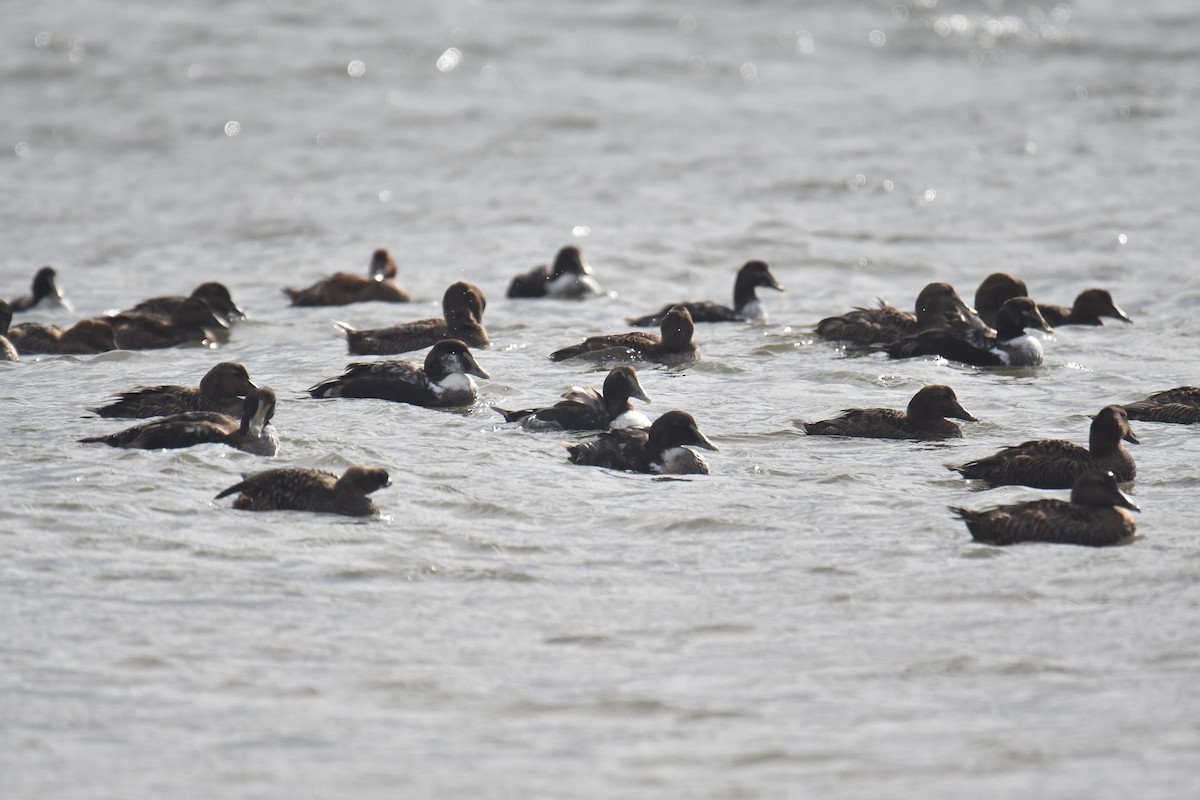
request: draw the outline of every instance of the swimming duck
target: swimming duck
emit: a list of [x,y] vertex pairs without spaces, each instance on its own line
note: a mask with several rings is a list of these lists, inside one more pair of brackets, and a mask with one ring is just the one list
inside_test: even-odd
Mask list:
[[1139,507],[1120,491],[1112,471],[1087,470],[1072,483],[1070,502],[1056,499],[1043,499],[1005,505],[984,510],[974,510],[951,506],[952,511],[965,522],[973,539],[984,543],[1003,546],[1024,542],[1042,542],[1100,547],[1128,543],[1136,534],[1136,521],[1125,509],[1137,511]]
[[767,322],[767,314],[756,294],[756,287],[767,287],[783,292],[784,288],[776,280],[766,263],[760,260],[752,260],[743,265],[737,273],[734,288],[734,306],[731,308],[712,301],[681,302],[667,305],[656,313],[626,320],[633,326],[656,326],[673,306],[682,306],[688,309],[694,322],[724,322],[747,321],[762,323]]
[[987,276],[978,287],[974,299],[974,306],[976,311],[986,324],[994,328],[997,323],[997,315],[1004,302],[1012,298],[1030,296],[1025,282],[1008,273],[996,272]]
[[481,320],[486,303],[481,289],[473,284],[460,281],[449,286],[443,297],[443,319],[424,319],[377,329],[357,330],[345,323],[335,321],[334,325],[346,335],[349,353],[355,355],[388,355],[402,353],[429,347],[444,339],[458,339],[473,347],[486,347],[491,342]]
[[367,278],[349,273],[339,272],[304,289],[284,288],[284,292],[295,306],[331,306],[346,305],[358,302],[377,301],[401,303],[411,301],[411,295],[395,281],[398,270],[388,251],[384,249],[378,249],[373,254]]
[[8,331],[12,316],[12,312],[8,303],[0,298],[0,361],[7,361],[14,362],[19,360],[19,356],[15,346],[11,343],[7,337]]
[[689,311],[685,307],[675,306],[663,317],[660,326],[661,336],[642,332],[631,332],[620,334],[593,336],[580,343],[559,349],[550,355],[551,360],[558,361],[579,356],[626,359],[635,358],[671,365],[687,364],[699,360],[699,351],[693,340],[695,328]]
[[960,427],[946,418],[955,418],[970,421],[978,421],[960,405],[953,388],[943,385],[930,385],[924,387],[913,396],[905,411],[883,408],[864,408],[848,409],[838,418],[809,423],[797,419],[794,423],[809,435],[825,435],[891,439],[907,439],[930,440],[962,437]]
[[193,411],[212,411],[234,416],[239,415],[243,408],[243,397],[257,387],[251,382],[244,364],[233,362],[222,362],[212,367],[201,379],[198,387],[174,385],[145,386],[119,394],[119,400],[104,406],[88,409],[99,416],[107,418],[147,418]]
[[590,388],[572,387],[562,395],[563,399],[549,407],[510,411],[495,406],[491,408],[503,416],[506,422],[519,422],[526,427],[536,430],[602,430],[627,427],[649,427],[651,421],[642,414],[634,410],[629,401],[633,396],[649,404],[650,399],[641,387],[636,370],[630,365],[618,365],[610,370],[604,382],[602,394]]
[[1081,474],[1090,470],[1111,471],[1119,482],[1128,482],[1136,476],[1136,467],[1133,458],[1121,443],[1123,439],[1135,443],[1139,441],[1131,430],[1125,410],[1120,405],[1110,405],[1103,408],[1094,418],[1090,426],[1089,445],[1085,447],[1066,440],[1035,440],[1004,448],[991,456],[949,468],[966,478],[983,480],[992,487],[1006,485],[1024,485],[1038,488],[1055,489],[1070,488]]
[[526,298],[547,297],[569,299],[579,299],[602,293],[590,267],[583,259],[578,248],[574,246],[565,246],[558,251],[552,267],[543,265],[513,278],[507,292],[508,298]]
[[169,315],[139,312],[122,312],[103,319],[112,327],[116,342],[120,349],[139,350],[168,348],[189,344],[213,344],[218,338],[216,331],[227,331],[227,324],[216,316],[206,302],[190,296],[184,299]]
[[594,440],[568,446],[569,460],[575,464],[646,473],[671,474],[708,474],[710,470],[706,460],[685,446],[694,446],[713,451],[718,449],[699,429],[695,419],[687,412],[676,410],[662,415],[648,428],[619,428],[602,433]]
[[1034,327],[1047,332],[1053,331],[1040,314],[1034,301],[1025,296],[1004,301],[997,318],[997,326],[994,333],[985,333],[964,324],[941,329],[928,329],[894,342],[885,348],[891,358],[905,358],[933,355],[975,366],[1039,366],[1043,360],[1043,349],[1040,342],[1026,332],[1026,327]]
[[355,466],[347,469],[342,476],[324,469],[290,468],[269,469],[244,476],[244,480],[217,494],[215,500],[239,492],[233,504],[234,509],[253,511],[290,510],[337,514],[349,516],[370,516],[378,513],[378,507],[366,495],[391,484],[389,476],[384,469]]
[[1051,326],[1070,325],[1080,325],[1099,326],[1103,324],[1101,317],[1108,317],[1117,319],[1127,323],[1132,323],[1132,319],[1116,305],[1109,291],[1097,288],[1092,288],[1079,293],[1071,307],[1039,304],[1039,311]]
[[1175,388],[1154,393],[1142,400],[1123,406],[1130,419],[1157,422],[1181,424],[1194,424],[1200,422],[1200,387],[1190,386],[1181,386]]
[[[233,300],[228,288],[224,284],[217,282],[206,282],[196,287],[189,296],[205,303],[220,320],[227,323],[245,318],[245,313]],[[187,298],[180,296],[162,296],[141,301],[130,309],[131,312],[157,314],[169,317]]]
[[375,398],[429,407],[448,407],[468,405],[476,400],[477,388],[472,375],[486,379],[490,377],[477,363],[467,346],[462,341],[449,339],[436,343],[426,356],[423,366],[406,361],[386,360],[367,363],[351,363],[341,376],[323,381],[307,390],[313,398],[353,397],[358,398]]
[[276,406],[275,392],[266,387],[259,387],[246,394],[240,419],[217,412],[193,411],[168,416],[141,423],[113,434],[81,438],[81,443],[103,443],[113,447],[150,450],[184,448],[206,443],[220,443],[255,455],[274,456],[278,448],[278,436],[271,422]]
[[20,354],[94,354],[118,349],[112,327],[104,320],[90,319],[80,321],[68,328],[57,325],[29,322],[10,327],[7,338]]
[[68,305],[57,282],[57,274],[54,268],[50,266],[44,266],[36,272],[31,285],[31,294],[18,297],[9,302],[12,312],[22,312],[30,310],[44,303],[64,307]]
[[928,329],[940,329],[952,324],[959,324],[984,332],[990,329],[973,310],[964,303],[950,284],[936,281],[923,287],[916,301],[914,313],[902,311],[879,299],[877,308],[857,308],[843,315],[823,319],[817,323],[817,333],[827,340],[845,340],[856,346],[866,346],[874,344],[887,344]]

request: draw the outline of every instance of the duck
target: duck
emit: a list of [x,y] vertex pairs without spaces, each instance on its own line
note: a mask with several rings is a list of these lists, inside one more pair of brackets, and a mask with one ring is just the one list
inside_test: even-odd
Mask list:
[[284,288],[284,292],[295,306],[339,306],[360,302],[377,301],[399,303],[411,302],[411,295],[395,280],[398,270],[394,261],[386,249],[377,249],[372,256],[367,277],[342,272],[338,272],[304,289]]
[[222,491],[214,499],[219,499],[238,493],[232,505],[234,509],[254,511],[292,510],[355,516],[371,516],[378,513],[378,507],[366,495],[391,484],[388,471],[375,467],[351,466],[340,476],[330,470],[305,468],[276,468],[245,475],[242,481]]
[[106,321],[98,319],[86,319],[77,322],[69,328],[57,325],[32,322],[21,323],[9,329],[7,337],[18,353],[29,355],[38,354],[67,354],[76,355],[101,353],[118,349],[112,328]]
[[473,347],[488,347],[490,340],[481,320],[486,301],[478,286],[460,280],[448,287],[443,297],[443,319],[425,319],[376,329],[358,330],[343,322],[335,321],[334,326],[346,335],[348,352],[353,355],[392,355],[427,348],[444,339],[458,339]]
[[184,299],[169,315],[131,311],[118,313],[104,319],[112,327],[116,342],[120,349],[135,350],[162,349],[191,344],[210,345],[218,340],[218,331],[227,331],[228,324],[217,317],[207,303],[194,297]]
[[845,314],[820,320],[817,325],[817,333],[827,340],[846,341],[853,345],[863,347],[890,343],[928,329],[941,329],[953,323],[986,332],[990,329],[969,306],[964,303],[950,283],[934,282],[926,285],[918,295],[913,313],[903,311],[892,306],[885,301],[879,299],[877,308],[856,308]]
[[563,399],[552,406],[509,411],[493,405],[492,409],[501,414],[507,423],[518,422],[532,430],[564,430],[581,431],[631,427],[650,427],[650,420],[631,406],[630,398],[637,398],[646,403],[652,402],[641,386],[635,367],[619,364],[611,369],[605,379],[601,394],[590,388],[572,387],[562,394]]
[[12,313],[10,305],[5,301],[0,298],[0,361],[14,362],[19,361],[19,355],[15,347],[7,337],[8,332],[12,317]]
[[660,326],[661,336],[638,331],[620,334],[593,336],[580,343],[562,348],[552,353],[549,359],[556,361],[582,356],[601,358],[617,357],[621,359],[634,358],[670,365],[682,365],[692,363],[700,358],[699,350],[693,339],[695,327],[689,311],[684,306],[674,306],[662,319]]
[[61,307],[69,307],[58,284],[56,270],[50,266],[43,266],[35,274],[32,280],[30,294],[18,297],[10,301],[10,307],[13,313],[29,311],[41,305],[55,305]]
[[966,478],[982,480],[992,487],[1006,485],[1022,485],[1047,489],[1069,489],[1078,477],[1086,471],[1096,469],[1112,472],[1121,483],[1133,480],[1136,475],[1136,466],[1132,457],[1122,444],[1122,440],[1137,444],[1139,440],[1131,430],[1125,410],[1119,405],[1108,405],[1095,415],[1090,426],[1088,447],[1063,439],[1034,440],[1007,447],[988,457],[949,468]]
[[278,449],[278,436],[271,422],[276,406],[276,395],[269,387],[259,387],[246,394],[240,419],[226,414],[208,411],[193,411],[170,415],[138,424],[113,434],[81,438],[80,443],[101,443],[118,448],[151,450],[184,448],[207,443],[220,443],[255,455],[274,456]]
[[1051,333],[1053,329],[1042,317],[1035,302],[1026,296],[1006,300],[998,314],[995,332],[985,333],[963,324],[941,329],[928,329],[894,342],[885,348],[890,358],[905,358],[934,355],[973,366],[1039,366],[1043,363],[1044,353],[1041,343],[1026,331],[1027,326]]
[[478,364],[466,344],[460,340],[446,339],[435,344],[427,354],[423,365],[397,360],[351,363],[341,376],[323,381],[306,390],[314,398],[375,398],[433,408],[462,406],[472,404],[477,396],[477,387],[471,375],[485,379],[491,378]]
[[977,288],[974,299],[974,308],[984,322],[991,327],[996,327],[998,311],[1005,301],[1013,298],[1031,296],[1024,281],[1006,272],[996,272],[987,275]]
[[534,298],[547,297],[565,299],[581,299],[599,294],[603,291],[595,279],[590,265],[584,260],[578,247],[566,246],[558,250],[552,267],[543,265],[513,278],[507,290],[507,298]]
[[1142,400],[1123,406],[1129,418],[1133,420],[1181,424],[1194,424],[1200,422],[1200,387],[1190,386],[1181,386],[1154,393]]
[[693,446],[716,452],[718,448],[699,429],[696,421],[690,413],[674,409],[662,415],[647,428],[620,428],[601,433],[596,439],[568,446],[570,462],[579,465],[653,474],[709,474],[710,468],[704,458],[687,447]]
[[945,385],[929,385],[923,387],[912,397],[905,410],[882,408],[849,408],[839,417],[810,423],[796,420],[794,424],[810,435],[825,435],[888,439],[939,440],[949,438],[961,438],[962,434],[960,427],[946,418],[955,418],[973,422],[978,420],[961,406],[953,389]]
[[[205,282],[196,287],[189,296],[206,303],[216,317],[227,324],[245,318],[247,314],[233,301],[230,291],[222,282]],[[181,296],[163,296],[144,299],[128,311],[169,316],[188,298]]]
[[119,399],[107,405],[87,409],[101,418],[148,418],[192,411],[217,412],[232,416],[240,415],[243,407],[243,398],[257,387],[251,381],[245,365],[235,362],[221,362],[212,367],[201,379],[198,387],[175,385],[144,386],[118,394]]
[[1099,326],[1103,325],[1102,317],[1113,318],[1129,324],[1134,321],[1121,309],[1117,306],[1109,291],[1101,288],[1091,288],[1079,293],[1071,307],[1053,305],[1039,304],[1039,311],[1051,326],[1078,325]]
[[687,308],[695,322],[742,322],[747,321],[765,324],[769,318],[756,293],[756,287],[767,287],[781,292],[785,291],[772,274],[766,262],[759,260],[753,260],[745,263],[737,272],[733,291],[734,303],[732,308],[713,301],[703,301],[683,302],[666,305],[657,312],[640,317],[627,319],[628,324],[638,327],[654,326],[660,324],[662,318],[673,306],[682,306]]
[[1038,542],[1098,547],[1126,544],[1136,536],[1136,520],[1125,510],[1138,511],[1138,506],[1118,489],[1116,478],[1111,471],[1086,470],[1072,483],[1069,502],[1058,499],[1042,499],[1004,505],[982,510],[951,506],[950,510],[965,522],[973,540],[988,544],[1004,546],[1025,542]]

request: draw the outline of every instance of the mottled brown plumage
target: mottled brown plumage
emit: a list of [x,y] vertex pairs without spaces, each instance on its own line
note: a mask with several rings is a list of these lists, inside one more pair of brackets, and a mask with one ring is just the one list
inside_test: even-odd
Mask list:
[[995,545],[1009,545],[1024,542],[1059,543],[1098,547],[1127,543],[1136,535],[1136,521],[1125,509],[1139,510],[1120,490],[1111,471],[1089,470],[1080,475],[1072,485],[1070,502],[1056,499],[1043,499],[1005,505],[983,510],[974,510],[951,506],[952,511],[965,522],[974,540]]
[[20,354],[94,354],[118,349],[112,328],[105,320],[82,320],[67,328],[57,325],[32,322],[22,323],[9,328],[8,339]]
[[341,272],[336,273],[304,289],[284,288],[284,292],[295,306],[338,306],[361,302],[376,301],[402,303],[411,301],[411,296],[395,279],[398,271],[394,262],[386,250],[381,249],[374,251],[367,277]]
[[1103,289],[1093,288],[1084,291],[1078,295],[1073,305],[1069,307],[1053,305],[1039,304],[1038,309],[1049,325],[1056,327],[1066,325],[1080,325],[1099,326],[1103,324],[1101,317],[1113,318],[1132,324],[1132,319],[1116,305],[1110,293]]
[[950,468],[967,478],[983,480],[991,486],[1022,485],[1050,489],[1070,488],[1078,477],[1089,470],[1111,471],[1119,482],[1131,481],[1136,475],[1134,460],[1121,443],[1123,439],[1137,443],[1123,408],[1117,405],[1109,405],[1102,409],[1091,422],[1088,448],[1066,440],[1035,440],[1004,448],[992,456]]
[[218,332],[227,330],[227,324],[216,316],[208,305],[201,300],[189,297],[185,299],[168,315],[139,312],[123,312],[103,319],[113,328],[115,340],[120,349],[136,350],[161,349],[191,344],[201,345],[218,341]]
[[675,306],[663,318],[660,326],[661,336],[642,332],[631,332],[620,334],[593,336],[580,343],[560,349],[550,355],[551,360],[558,361],[581,356],[622,359],[634,358],[672,365],[687,364],[699,359],[699,351],[693,340],[695,327],[687,308]]
[[1175,388],[1154,393],[1142,400],[1124,406],[1129,418],[1135,420],[1180,424],[1193,424],[1200,423],[1200,387],[1190,386],[1181,386]]
[[982,331],[989,328],[971,308],[966,305],[949,284],[937,282],[926,285],[917,298],[914,313],[902,311],[881,300],[878,308],[857,308],[843,315],[822,319],[817,325],[817,332],[826,339],[846,341],[859,346],[889,343],[924,330],[939,328],[952,324],[964,324]]
[[430,347],[444,339],[458,339],[472,347],[487,347],[491,342],[481,320],[486,301],[481,290],[473,284],[460,281],[449,286],[443,297],[443,319],[425,319],[376,329],[358,330],[345,323],[335,321],[334,325],[346,335],[349,354],[357,355],[392,355]]
[[848,409],[840,417],[811,423],[796,420],[795,424],[810,435],[826,435],[871,438],[933,440],[962,437],[961,430],[957,424],[949,421],[948,417],[972,421],[978,421],[960,405],[952,388],[944,385],[932,385],[924,387],[915,394],[905,410],[882,408],[862,408]]
[[[228,289],[224,284],[217,282],[206,282],[196,287],[189,296],[207,304],[216,316],[227,323],[234,320],[243,319],[246,313],[234,302]],[[156,314],[169,316],[188,298],[183,296],[160,296],[141,301],[129,310],[135,312]]]
[[145,386],[118,394],[117,401],[104,406],[88,409],[102,418],[147,418],[193,411],[211,411],[237,417],[243,409],[243,397],[255,388],[242,364],[234,362],[223,362],[216,365],[205,374],[197,387],[174,385]]
[[233,504],[234,509],[254,511],[291,510],[358,516],[368,516],[378,513],[378,508],[366,495],[391,484],[388,473],[384,469],[356,466],[348,468],[341,477],[330,471],[321,469],[283,468],[266,470],[245,476],[243,481],[222,491],[216,499],[239,493]]

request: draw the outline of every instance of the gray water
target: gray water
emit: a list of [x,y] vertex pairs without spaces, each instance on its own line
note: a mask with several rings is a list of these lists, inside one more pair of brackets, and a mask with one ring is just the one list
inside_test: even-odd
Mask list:
[[[22,294],[37,266],[54,263],[75,311],[38,311],[21,319],[64,322],[221,279],[251,315],[220,348],[33,358],[0,367],[0,631],[0,797],[13,798],[547,797],[858,798],[898,797],[1181,798],[1196,792],[1200,738],[1196,434],[1186,427],[1135,423],[1140,539],[1117,549],[976,546],[947,505],[979,507],[1049,494],[1019,487],[980,491],[943,467],[1034,437],[1086,441],[1089,413],[1196,379],[1196,221],[1200,216],[1200,15],[1187,0],[1041,5],[1004,2],[489,3],[433,2],[136,4],[80,1],[7,4],[0,42],[1,297]],[[686,369],[641,368],[651,416],[683,407],[718,445],[712,475],[671,481],[569,465],[560,436],[505,427],[488,407],[549,403],[571,384],[600,385],[604,369],[546,360],[547,353],[673,300],[729,297],[734,270],[751,257],[768,261],[788,292],[762,292],[770,324],[700,328],[701,363]],[[883,298],[906,308],[927,281],[948,280],[968,299],[981,278],[1000,269],[1022,276],[1040,301],[1066,303],[1087,286],[1107,286],[1135,322],[1047,335],[1044,367],[1001,371],[849,353],[812,335],[817,319]],[[461,278],[480,284],[489,298],[480,402],[465,411],[434,411],[373,401],[311,401],[302,391],[349,361],[331,319],[366,328],[435,315],[444,286]],[[192,383],[219,360],[238,360],[279,393],[280,455],[268,460],[213,446],[170,452],[119,451],[75,442],[122,424],[87,418],[83,409],[139,384]],[[212,497],[248,470],[383,465],[393,475],[375,520],[236,511]],[[857,405],[901,407],[923,383],[949,383],[979,420],[949,444],[807,439],[791,425]],[[339,269],[362,273],[374,248],[391,249],[414,304],[290,309],[280,291]],[[584,303],[506,301],[508,279],[577,243],[611,295]]]

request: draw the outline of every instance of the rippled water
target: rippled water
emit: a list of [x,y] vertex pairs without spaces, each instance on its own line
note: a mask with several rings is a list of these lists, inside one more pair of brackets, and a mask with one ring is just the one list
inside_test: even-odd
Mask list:
[[[1016,487],[980,492],[943,467],[1031,437],[1086,439],[1088,413],[1196,379],[1195,250],[1200,20],[1190,3],[818,2],[533,4],[529,3],[206,3],[167,8],[106,2],[47,2],[11,7],[0,41],[3,242],[0,297],[21,294],[38,265],[54,263],[76,312],[37,311],[31,318],[61,322],[221,279],[251,315],[221,348],[42,358],[0,367],[4,503],[0,507],[0,794],[7,798],[264,797],[872,797],[887,796],[1184,797],[1198,780],[1196,493],[1200,447],[1187,427],[1136,424],[1140,540],[1117,550],[974,546],[947,504],[987,505],[1040,494]],[[702,362],[686,370],[642,369],[651,415],[684,407],[719,446],[711,476],[669,481],[568,465],[560,436],[515,430],[487,408],[549,402],[570,384],[601,384],[604,370],[546,360],[548,352],[679,298],[728,298],[737,266],[765,258],[788,292],[763,292],[770,325],[701,327]],[[140,383],[193,383],[217,360],[238,360],[279,393],[280,466],[385,465],[395,485],[378,493],[379,520],[236,512],[212,496],[267,461],[235,451],[128,452],[76,445],[75,439],[121,425],[84,417],[83,408]],[[1016,272],[1042,301],[1066,303],[1088,285],[1108,286],[1136,324],[1058,330],[1039,369],[990,371],[850,354],[811,335],[816,319],[882,297],[906,308],[926,281],[949,280],[968,298],[984,274]],[[367,327],[435,315],[443,288],[465,277],[489,295],[480,403],[444,413],[371,401],[311,401],[301,391],[348,361],[331,319]],[[980,422],[946,445],[807,439],[791,425],[856,405],[900,407],[927,382],[948,382]],[[360,272],[380,245],[395,253],[414,305],[292,310],[279,292],[338,268]],[[508,278],[578,243],[612,296],[586,303],[505,301]]]

